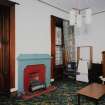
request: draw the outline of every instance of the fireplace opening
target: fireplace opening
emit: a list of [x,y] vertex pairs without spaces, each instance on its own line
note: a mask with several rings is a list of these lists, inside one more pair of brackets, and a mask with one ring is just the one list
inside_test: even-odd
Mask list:
[[45,68],[44,64],[39,64],[35,65],[28,65],[24,70],[24,91],[27,92],[33,92],[40,89],[45,88]]
[[39,80],[39,73],[35,72],[29,74],[30,81]]
[[29,90],[30,92],[34,92],[36,90],[40,89],[45,88],[45,87],[44,83],[39,80],[39,72],[37,73],[38,72],[34,72],[29,74],[29,80],[30,78],[29,83]]

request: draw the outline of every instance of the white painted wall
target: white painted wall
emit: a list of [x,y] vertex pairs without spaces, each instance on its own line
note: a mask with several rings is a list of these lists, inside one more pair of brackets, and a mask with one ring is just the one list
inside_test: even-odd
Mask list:
[[[51,50],[51,40],[50,19],[50,15],[53,15],[66,19],[68,18],[68,14],[65,13],[53,8],[41,3],[36,0],[12,0],[10,1],[15,1],[19,3],[20,3],[20,5],[16,5],[16,72],[17,70],[17,58],[19,54],[26,53],[45,53],[49,54],[51,53],[50,48]],[[88,45],[93,46],[93,52],[94,62],[101,62],[101,58],[102,54],[101,53],[105,48],[105,13],[101,13],[94,16],[93,15],[92,24],[87,27],[84,25],[81,29],[80,31],[76,31],[76,46],[81,46]],[[17,86],[17,71],[16,73],[16,88]]]
[[86,45],[93,46],[93,61],[96,62],[101,63],[102,57],[102,51],[105,51],[105,12],[103,13],[102,13],[92,16],[92,21],[91,25],[88,26],[84,25],[82,26],[79,32],[77,30],[76,33],[76,45],[78,46],[82,46]]
[[[14,1],[20,4],[21,5],[16,5],[16,71],[17,71],[17,59],[18,55],[23,53],[45,53],[50,55],[51,53],[51,40],[50,19],[50,15],[54,15],[58,17],[60,17],[64,19],[67,19],[67,14],[52,7],[46,5],[42,3],[37,1],[38,0],[12,0],[10,1]],[[17,72],[16,73],[16,89],[17,87]]]
[[21,4],[16,6],[16,50],[17,56],[21,53],[46,53],[50,54],[51,40],[50,22],[50,15],[54,15],[59,17],[66,18],[67,16],[67,14],[63,12],[57,10],[51,7],[47,6],[46,5],[41,3],[36,0],[16,0]]

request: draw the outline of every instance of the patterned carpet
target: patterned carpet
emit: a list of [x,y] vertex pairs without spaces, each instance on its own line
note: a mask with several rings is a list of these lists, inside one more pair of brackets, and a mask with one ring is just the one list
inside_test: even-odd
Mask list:
[[[22,100],[16,97],[12,97],[8,98],[2,96],[1,98],[0,96],[0,105],[77,105],[77,96],[76,91],[77,91],[82,87],[86,86],[88,84],[73,81],[69,80],[65,80],[63,81],[58,81],[52,84],[58,87],[57,88],[55,91],[54,91],[46,95],[43,95],[39,97],[34,97],[34,98],[27,101]],[[81,97],[81,105],[94,105],[96,104],[91,101],[83,97]],[[99,101],[99,105],[105,105],[105,97],[104,97]]]

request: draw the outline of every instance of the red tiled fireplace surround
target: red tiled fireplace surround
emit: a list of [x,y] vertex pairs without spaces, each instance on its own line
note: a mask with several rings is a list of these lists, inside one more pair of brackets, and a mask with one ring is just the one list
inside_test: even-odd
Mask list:
[[32,80],[36,80],[43,84],[45,83],[45,65],[43,64],[39,64],[35,65],[29,65],[25,67],[24,72],[24,90],[25,92],[29,92],[30,81]]

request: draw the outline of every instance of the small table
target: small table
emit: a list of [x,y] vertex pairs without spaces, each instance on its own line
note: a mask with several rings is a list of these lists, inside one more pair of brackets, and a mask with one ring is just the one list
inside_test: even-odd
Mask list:
[[94,102],[95,100],[96,105],[97,105],[100,98],[104,95],[105,95],[105,85],[96,83],[93,83],[81,89],[77,92],[78,98],[78,105],[80,105],[80,96],[84,96],[89,98],[93,100]]

